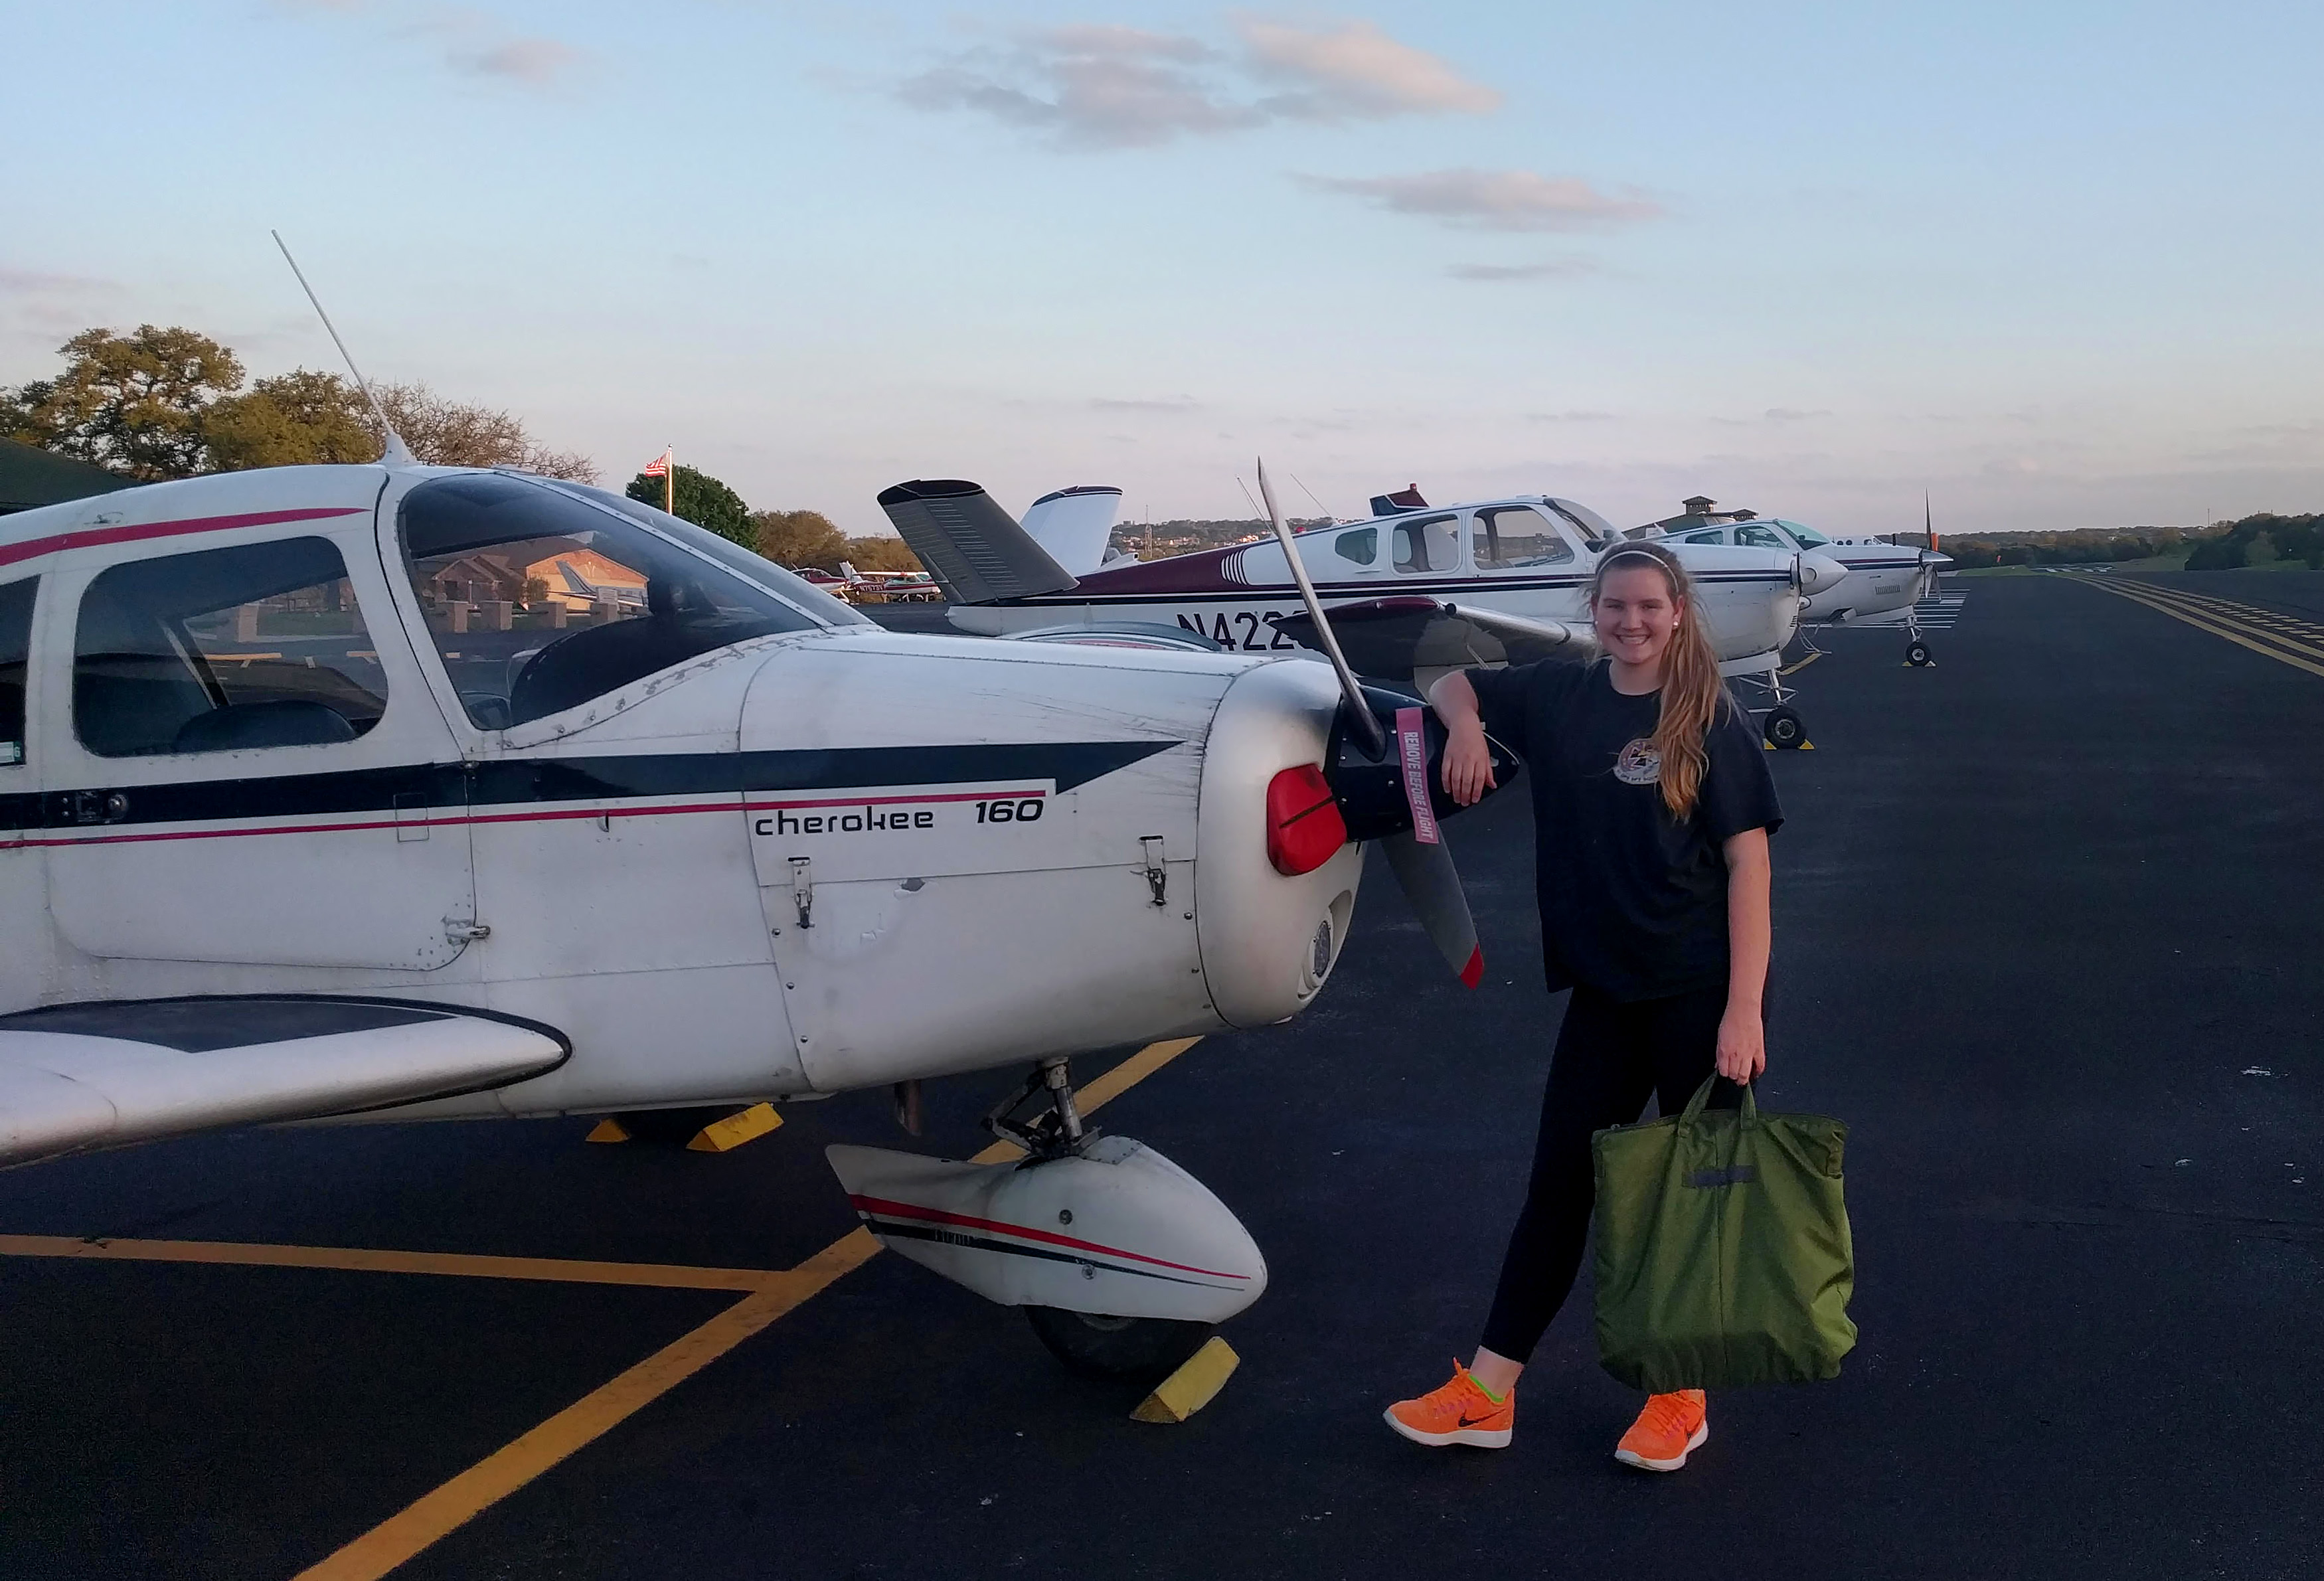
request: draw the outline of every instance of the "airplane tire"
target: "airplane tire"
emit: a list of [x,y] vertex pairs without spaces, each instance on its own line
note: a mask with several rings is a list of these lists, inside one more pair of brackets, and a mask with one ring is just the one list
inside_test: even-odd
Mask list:
[[1072,1373],[1089,1379],[1157,1382],[1185,1363],[1206,1341],[1214,1326],[1196,1321],[1104,1316],[1030,1305],[1023,1309],[1040,1342]]
[[1768,713],[1763,726],[1764,736],[1768,744],[1780,750],[1797,750],[1805,740],[1804,726],[1801,717],[1790,707],[1778,707]]
[[1932,662],[1932,657],[1930,648],[1925,642],[1916,640],[1909,643],[1905,654],[1905,662],[1911,667],[1925,667]]

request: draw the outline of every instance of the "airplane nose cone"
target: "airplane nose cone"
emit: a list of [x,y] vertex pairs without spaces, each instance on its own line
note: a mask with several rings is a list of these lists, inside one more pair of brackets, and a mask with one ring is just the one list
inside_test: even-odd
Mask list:
[[1812,596],[1836,587],[1848,574],[1845,568],[1830,557],[1811,552],[1802,554],[1798,559],[1800,584],[1803,591]]

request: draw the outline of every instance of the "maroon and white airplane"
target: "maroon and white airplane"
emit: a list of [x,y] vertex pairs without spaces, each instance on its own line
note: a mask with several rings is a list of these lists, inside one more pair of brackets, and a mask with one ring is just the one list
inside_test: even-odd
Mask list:
[[[1519,661],[1591,643],[1586,589],[1600,555],[1624,544],[1623,535],[1589,507],[1559,496],[1523,495],[1434,507],[1411,488],[1373,498],[1371,518],[1313,528],[1295,535],[1301,562],[1357,669],[1378,679],[1425,684],[1444,667]],[[1229,651],[1282,652],[1313,643],[1286,550],[1272,538],[1145,562],[1104,551],[1119,489],[1084,486],[1043,496],[1019,524],[973,483],[914,481],[883,492],[880,501],[947,594],[952,624],[966,632],[1001,637],[1071,628],[1178,633]],[[1771,744],[1796,747],[1806,737],[1782,685],[1780,652],[1797,630],[1805,598],[1849,574],[1821,553],[1681,542],[1669,545],[1696,580],[1708,629],[1724,673],[1762,683],[1774,698],[1764,724]]]

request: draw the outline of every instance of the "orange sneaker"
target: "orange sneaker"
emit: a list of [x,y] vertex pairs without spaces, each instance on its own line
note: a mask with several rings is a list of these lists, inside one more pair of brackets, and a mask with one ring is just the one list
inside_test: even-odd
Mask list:
[[1617,1459],[1636,1468],[1669,1473],[1683,1467],[1690,1453],[1708,1440],[1705,1391],[1698,1389],[1651,1395],[1635,1422],[1622,1438],[1615,1453]]
[[1386,1409],[1385,1419],[1393,1430],[1416,1443],[1433,1447],[1461,1445],[1484,1448],[1502,1448],[1510,1444],[1514,1419],[1514,1390],[1497,1404],[1456,1359],[1452,1379],[1436,1390],[1415,1399],[1398,1401]]

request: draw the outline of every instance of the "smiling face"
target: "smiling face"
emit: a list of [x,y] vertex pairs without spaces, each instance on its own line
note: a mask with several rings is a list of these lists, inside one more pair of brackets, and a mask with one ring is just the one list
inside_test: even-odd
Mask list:
[[1678,624],[1686,617],[1683,605],[1675,598],[1668,578],[1653,564],[1624,564],[1608,572],[1591,606],[1594,628],[1601,648],[1618,663],[1642,670],[1659,668]]

